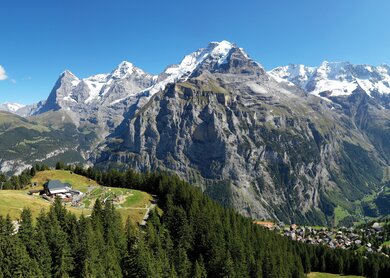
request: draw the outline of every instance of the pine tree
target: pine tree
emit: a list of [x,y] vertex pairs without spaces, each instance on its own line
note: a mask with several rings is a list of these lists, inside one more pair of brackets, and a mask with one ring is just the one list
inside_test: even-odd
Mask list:
[[36,175],[36,167],[34,166],[30,168],[30,176],[33,177]]
[[42,274],[36,262],[30,258],[27,252],[25,247],[22,243],[17,236],[9,234],[7,235],[0,235],[0,268],[1,272],[4,277],[42,277]]
[[13,224],[9,215],[8,213],[5,219],[0,215],[0,235],[2,235],[8,237],[14,234],[15,230],[15,228]]
[[80,275],[82,277],[97,277],[104,273],[103,265],[100,258],[100,254],[99,245],[96,244],[96,236],[93,230],[90,219],[86,219],[83,215],[80,218],[78,226],[78,234],[77,239],[79,243],[77,246],[74,256],[77,263],[74,272],[76,275]]
[[65,207],[64,207],[60,198],[58,197],[56,197],[53,204],[50,208],[49,212],[49,216],[56,219],[61,224],[65,226],[66,222],[66,217],[67,211]]
[[36,220],[36,224],[33,237],[35,240],[36,244],[32,251],[33,251],[32,257],[34,258],[38,265],[44,277],[51,277],[52,268],[51,270],[52,264],[51,251],[49,246],[48,237],[50,234],[50,226],[46,224],[48,223],[48,219],[43,209]]
[[259,258],[255,261],[255,265],[254,265],[252,270],[251,273],[251,277],[253,277],[262,278],[263,276],[262,266],[263,266],[261,258]]
[[130,256],[131,260],[127,262],[130,264],[126,266],[127,269],[131,269],[130,275],[125,277],[149,277],[153,276],[154,271],[152,259],[151,254],[145,245],[143,240],[139,240],[136,245],[132,246],[132,248],[129,253],[130,253]]
[[194,264],[193,274],[192,277],[195,278],[206,278],[207,276],[207,274],[205,266],[203,262],[203,261],[202,257],[200,260],[196,260]]
[[327,271],[327,267],[325,257],[323,254],[320,258],[320,268],[321,272],[325,272]]
[[226,259],[223,267],[222,270],[221,276],[224,277],[230,277],[228,278],[236,277],[236,274],[233,260],[229,251],[228,252],[226,256]]
[[47,219],[51,223],[50,227],[46,231],[46,235],[49,247],[51,251],[52,267],[52,277],[69,277],[70,272],[73,270],[73,259],[71,255],[71,251],[67,239],[67,235],[62,229],[58,218],[64,217],[62,211],[62,205],[56,201],[49,211]]
[[32,217],[31,210],[28,208],[24,208],[21,214],[21,219],[19,225],[18,235],[30,255],[30,257],[33,253],[33,250],[38,247],[36,247],[36,243],[34,240],[34,230],[32,222]]
[[353,263],[351,267],[352,268],[351,273],[353,274],[362,275],[364,272],[364,268],[363,259],[361,255],[360,254],[356,254],[356,258],[355,256]]
[[58,170],[63,170],[65,168],[65,164],[62,162],[57,162],[55,166],[55,169]]
[[299,257],[295,257],[293,269],[292,277],[295,278],[303,278],[305,277],[304,273],[304,269],[302,265],[301,261]]
[[191,263],[189,260],[185,250],[183,247],[179,246],[177,250],[177,255],[175,261],[175,268],[179,277],[189,277],[189,276],[191,272]]

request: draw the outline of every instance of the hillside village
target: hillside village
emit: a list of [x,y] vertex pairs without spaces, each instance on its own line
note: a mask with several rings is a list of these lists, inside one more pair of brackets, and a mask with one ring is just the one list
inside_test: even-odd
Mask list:
[[359,227],[352,227],[348,228],[344,227],[336,228],[302,226],[291,224],[290,226],[280,225],[267,221],[255,221],[254,224],[260,225],[268,229],[273,230],[293,240],[310,244],[320,244],[325,245],[331,248],[337,248],[355,250],[371,253],[378,253],[389,257],[390,253],[390,241],[389,226],[388,222],[382,223],[375,222],[368,225],[364,225]]

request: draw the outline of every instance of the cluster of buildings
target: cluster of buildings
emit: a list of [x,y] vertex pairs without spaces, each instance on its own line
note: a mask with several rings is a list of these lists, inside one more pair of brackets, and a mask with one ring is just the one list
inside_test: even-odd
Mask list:
[[356,228],[352,227],[348,228],[344,227],[331,229],[323,227],[319,228],[315,228],[307,226],[300,226],[293,224],[289,226],[285,226],[284,224],[276,224],[272,222],[264,221],[254,221],[254,224],[260,225],[268,229],[280,232],[281,234],[294,240],[310,244],[321,244],[329,246],[331,248],[336,248],[366,251],[370,253],[381,253],[386,256],[389,252],[383,244],[390,236],[385,234],[383,227],[377,222],[363,228]]
[[288,228],[283,229],[282,234],[294,240],[310,244],[321,244],[329,246],[331,248],[336,248],[358,250],[358,249],[373,253],[382,253],[387,256],[384,252],[382,244],[385,239],[384,230],[378,223],[374,223],[371,227],[363,228],[347,228],[343,227],[335,229],[322,228],[318,229],[310,227],[292,225]]
[[77,190],[73,190],[70,184],[66,183],[62,183],[61,181],[57,180],[50,180],[43,185],[43,189],[39,190],[30,190],[29,193],[30,195],[37,194],[41,195],[44,198],[50,201],[54,200],[55,197],[58,197],[64,201],[62,202],[69,202],[76,203],[78,202],[82,199],[83,195],[85,194]]

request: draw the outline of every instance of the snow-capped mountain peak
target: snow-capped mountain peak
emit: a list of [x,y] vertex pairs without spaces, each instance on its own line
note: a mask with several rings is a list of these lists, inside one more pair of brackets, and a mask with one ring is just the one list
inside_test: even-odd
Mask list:
[[181,77],[186,74],[193,72],[198,66],[208,58],[217,59],[217,63],[221,64],[225,63],[228,56],[232,49],[237,48],[243,53],[246,58],[248,58],[248,56],[243,50],[232,43],[224,40],[220,42],[210,42],[206,48],[201,48],[184,57],[182,61],[177,65],[173,65],[167,68],[164,73],[173,75],[176,77]]
[[221,64],[222,64],[227,61],[226,60],[230,51],[235,47],[234,44],[231,43],[227,41],[224,40],[220,42],[211,42],[208,47],[212,47],[212,50],[210,54],[212,56],[218,58],[218,63]]
[[234,44],[227,41],[223,41],[219,42],[210,42],[206,48],[201,48],[185,56],[179,64],[172,65],[166,68],[163,73],[158,77],[159,81],[150,88],[147,89],[150,95],[152,95],[165,88],[167,84],[175,82],[178,80],[188,78],[195,69],[203,62],[208,58],[211,57],[214,59],[218,59],[218,63],[220,64],[224,63],[231,49],[235,47]]
[[[112,105],[137,96],[146,96],[145,100],[156,93],[165,88],[167,84],[186,79],[203,63],[207,60],[204,67],[214,70],[227,63],[229,56],[235,51],[239,51],[245,58],[243,59],[249,59],[248,55],[234,44],[227,41],[209,43],[207,47],[199,49],[190,54],[185,56],[179,64],[173,65],[168,67],[158,76],[154,76],[146,73],[127,61],[122,61],[111,73],[93,75],[86,78],[78,78],[68,70],[62,73],[57,88],[53,91],[54,95],[50,99],[45,105],[49,109],[72,106],[84,103],[87,104],[101,104],[106,103]],[[55,105],[51,102],[59,103],[64,102],[63,104]]]
[[354,91],[359,88],[363,90],[370,96],[374,94],[382,95],[383,94],[390,94],[390,71],[388,66],[384,65],[378,67],[367,65],[355,65],[348,62],[332,62],[324,61],[317,67],[308,67],[301,65],[290,65],[273,69],[269,72],[272,76],[286,80],[293,83],[310,93],[329,100],[329,97],[346,96],[353,94]]
[[[159,75],[158,82],[143,92],[148,92],[150,96],[164,89],[169,83],[173,83],[179,80],[185,80],[190,77],[192,73],[206,61],[212,61],[218,67],[226,63],[229,56],[233,51],[233,49],[241,52],[245,59],[249,59],[249,57],[242,48],[239,48],[234,44],[225,40],[219,42],[210,42],[206,48],[201,48],[185,56],[179,64],[172,65],[166,68],[163,73]],[[258,63],[257,66],[261,67]]]
[[382,74],[385,74],[390,75],[390,66],[386,64],[383,64],[377,67],[378,71]]
[[131,63],[127,61],[122,61],[118,66],[110,75],[111,78],[120,79],[121,79],[133,74],[136,74],[141,75],[146,73],[140,69],[136,67]]
[[26,106],[27,105],[19,104],[20,103],[5,102],[0,104],[0,109],[1,111],[5,111],[14,113],[18,110]]
[[110,75],[108,74],[95,74],[97,75],[93,75],[84,79],[84,80],[88,80],[94,82],[107,82],[107,80]]
[[349,63],[347,62],[333,62],[323,61],[319,67],[317,68],[317,72],[320,72],[326,74],[333,74],[333,75],[345,70],[345,67],[349,65]]
[[154,84],[156,77],[146,73],[129,62],[123,60],[115,69],[109,73],[98,74],[83,78],[77,78],[74,74],[67,70],[62,73],[47,100],[41,107],[31,113],[38,114],[51,110],[65,109],[68,111],[87,111],[87,106],[93,107],[97,109],[108,106],[112,103],[118,101],[127,97],[135,95],[146,88]]
[[63,71],[60,77],[62,78],[67,77],[65,78],[78,79],[76,80],[80,79],[76,76],[70,71],[69,70],[65,70],[64,73]]
[[308,81],[311,76],[315,70],[315,68],[313,67],[308,67],[304,65],[300,64],[289,64],[289,65],[276,68],[269,72],[270,74],[278,80],[285,80],[295,84],[299,86],[300,87],[306,87]]

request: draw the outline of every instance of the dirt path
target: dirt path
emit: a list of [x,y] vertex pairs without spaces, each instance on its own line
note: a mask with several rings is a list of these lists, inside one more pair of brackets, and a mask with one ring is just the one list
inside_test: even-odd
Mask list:
[[147,206],[147,210],[140,225],[142,226],[146,225],[146,221],[148,220],[150,211],[156,207],[156,204],[151,204],[148,208]]

